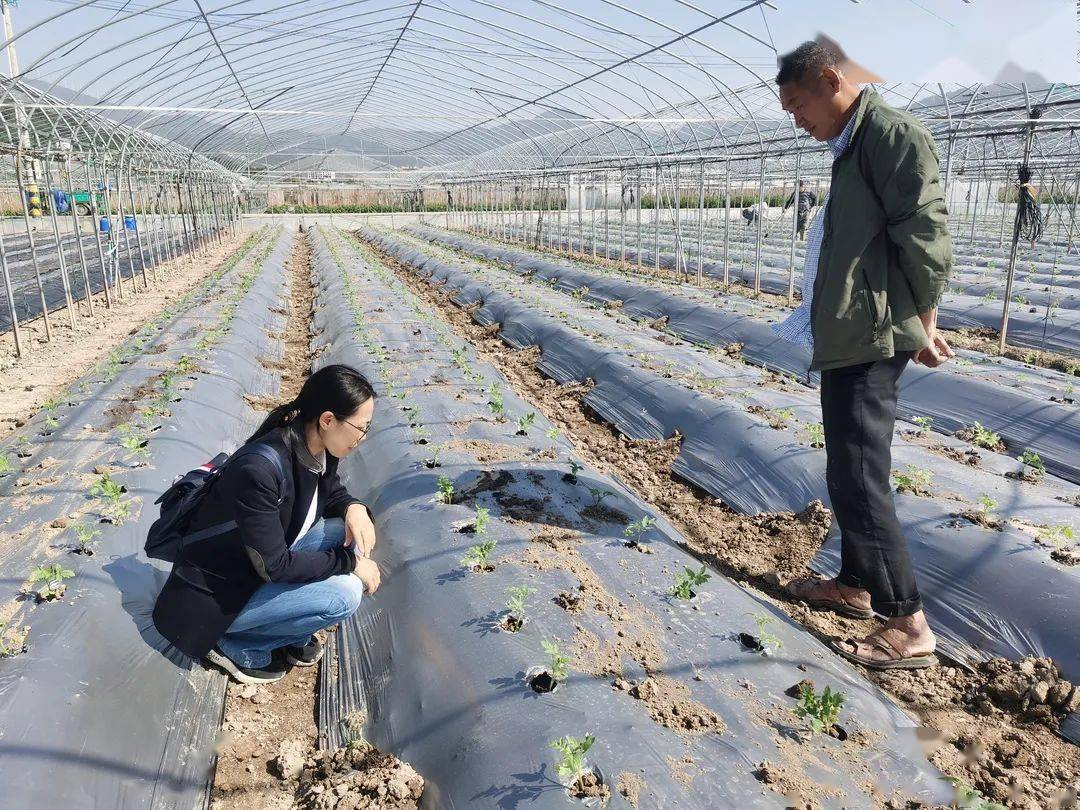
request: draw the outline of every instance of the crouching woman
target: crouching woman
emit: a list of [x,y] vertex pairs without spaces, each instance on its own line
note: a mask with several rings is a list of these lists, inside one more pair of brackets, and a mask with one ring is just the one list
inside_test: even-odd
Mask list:
[[185,654],[218,666],[243,683],[267,683],[283,678],[288,664],[311,667],[322,657],[322,646],[313,633],[342,621],[357,610],[364,592],[373,593],[380,585],[380,572],[369,556],[376,538],[368,509],[348,493],[336,474],[339,460],[356,449],[367,434],[374,409],[374,390],[362,374],[345,365],[330,365],[309,376],[296,399],[275,409],[222,469],[192,519],[189,530],[193,536],[205,529],[229,529],[206,539],[185,544],[155,605],[152,618],[159,632]]

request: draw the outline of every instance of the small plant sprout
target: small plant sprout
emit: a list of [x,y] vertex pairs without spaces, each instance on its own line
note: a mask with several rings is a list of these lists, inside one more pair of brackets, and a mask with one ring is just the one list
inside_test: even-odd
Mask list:
[[465,556],[460,561],[462,565],[469,569],[477,572],[491,569],[488,561],[497,544],[496,540],[490,539],[468,548]]
[[984,493],[979,497],[978,501],[981,511],[987,514],[995,510],[998,505],[996,500],[995,500],[986,493]]
[[670,595],[676,598],[687,600],[694,598],[696,594],[696,589],[712,578],[703,565],[699,570],[695,571],[689,567],[684,567],[684,571],[676,575],[676,581],[669,591]]
[[1027,448],[1018,459],[1024,465],[1023,476],[1031,479],[1038,479],[1045,475],[1046,469],[1045,464],[1038,453]]
[[96,536],[100,535],[100,530],[94,526],[83,522],[75,523],[73,527],[78,545],[77,552],[88,556],[93,554],[91,543]]
[[196,363],[190,356],[184,355],[179,360],[177,364],[177,368],[182,374],[187,374],[196,369]]
[[525,436],[534,423],[536,416],[535,412],[529,412],[528,414],[518,417],[516,421],[517,427],[516,435]]
[[454,488],[450,479],[447,476],[439,475],[436,482],[437,492],[433,500],[439,503],[449,504],[452,503]]
[[27,647],[26,643],[26,639],[29,633],[29,627],[24,627],[21,631],[17,628],[11,632],[5,631],[5,622],[0,621],[0,658],[9,657],[13,657],[26,651]]
[[1009,810],[1006,806],[986,799],[979,791],[972,787],[959,777],[941,777],[955,788],[955,799],[952,806],[966,810]]
[[543,639],[541,643],[543,649],[549,658],[549,674],[555,682],[562,682],[566,680],[568,676],[568,669],[569,657],[562,654],[556,643]]
[[107,501],[107,516],[111,518],[113,522],[119,525],[130,515],[130,507],[122,498],[125,488],[110,477],[107,472],[102,474],[100,479],[90,488],[90,495]]
[[416,437],[416,442],[419,444],[426,444],[429,442],[431,435],[430,429],[423,425],[419,425],[413,429]]
[[74,571],[64,568],[57,563],[49,566],[33,568],[30,578],[30,583],[35,584],[40,582],[44,584],[37,591],[37,597],[39,601],[49,601],[61,597],[66,589],[65,580],[74,576]]
[[1063,550],[1073,543],[1076,537],[1076,533],[1070,525],[1064,524],[1046,526],[1039,531],[1039,538],[1046,543],[1051,544],[1060,550]]
[[768,655],[771,650],[780,649],[783,645],[781,640],[766,628],[777,620],[773,617],[763,613],[747,613],[754,621],[757,626],[757,631],[756,636],[762,653]]
[[824,429],[822,423],[815,423],[806,425],[806,430],[809,438],[811,447],[821,449],[824,445]]
[[426,468],[433,469],[441,466],[440,461],[440,455],[444,446],[440,444],[432,446],[432,455],[424,461]]
[[814,688],[806,682],[802,687],[799,704],[793,711],[799,718],[808,719],[812,733],[828,733],[836,723],[845,699],[844,693],[838,691],[834,692],[827,685],[820,696],[816,694]]
[[498,421],[505,421],[505,409],[501,387],[498,383],[492,383],[488,390],[489,400],[488,402],[489,408]]
[[971,443],[978,447],[990,450],[999,449],[1002,445],[1001,439],[997,433],[983,427],[980,422],[976,421],[969,430],[970,438]]
[[559,431],[557,427],[552,427],[547,430],[545,434],[547,438],[552,439],[557,439],[559,435]]
[[610,496],[613,496],[615,493],[609,490],[590,487],[588,491],[593,500],[591,507],[596,508],[602,504],[603,500]]
[[475,534],[479,536],[486,536],[488,529],[488,525],[490,521],[490,513],[488,509],[484,507],[478,507],[476,511],[476,517],[474,522]]
[[5,475],[11,473],[13,469],[13,466],[9,457],[5,454],[0,454],[0,475]]
[[506,603],[507,615],[503,623],[504,628],[514,633],[518,631],[525,625],[526,602],[530,596],[536,593],[536,589],[528,586],[512,586],[505,589],[508,596]]
[[363,726],[365,721],[365,717],[363,711],[357,711],[344,718],[341,722],[341,737],[346,749],[351,750],[364,747],[365,741],[363,735]]
[[915,416],[912,420],[918,429],[917,431],[918,435],[924,435],[931,427],[933,422],[933,418],[928,416]]
[[563,480],[569,483],[577,485],[578,480],[578,473],[585,467],[575,460],[571,459],[569,463],[571,471],[563,476]]
[[651,516],[643,516],[640,520],[629,523],[624,530],[624,536],[628,538],[628,544],[635,545],[639,543],[641,535],[649,529],[655,526],[656,521]]
[[150,451],[148,445],[148,438],[140,433],[131,425],[125,424],[118,427],[118,432],[121,436],[121,445],[130,452],[142,457],[150,457]]
[[929,487],[933,478],[933,472],[911,465],[907,465],[905,472],[893,471],[893,478],[896,484],[896,490],[901,493],[908,492],[914,495],[929,495]]
[[795,418],[795,411],[791,408],[783,408],[781,409],[775,409],[773,413],[775,417],[780,423],[785,424]]
[[555,768],[560,780],[568,787],[573,787],[586,773],[585,756],[595,743],[595,736],[587,733],[581,740],[577,739],[571,736],[565,736],[550,743],[550,747],[561,754],[561,758]]

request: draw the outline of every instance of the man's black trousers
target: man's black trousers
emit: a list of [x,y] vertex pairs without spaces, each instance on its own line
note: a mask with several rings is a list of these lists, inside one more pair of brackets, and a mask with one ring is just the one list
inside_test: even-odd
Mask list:
[[827,483],[834,513],[841,531],[842,541],[840,584],[869,590],[874,611],[886,617],[908,616],[922,609],[907,544],[897,518],[890,484],[891,468],[891,445],[896,413],[898,381],[913,353],[900,351],[892,358],[821,372],[821,400],[827,459]]

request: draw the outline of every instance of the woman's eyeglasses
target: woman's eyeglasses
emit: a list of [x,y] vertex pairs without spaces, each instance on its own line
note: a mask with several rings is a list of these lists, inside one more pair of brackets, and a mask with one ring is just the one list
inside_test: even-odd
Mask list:
[[368,432],[369,428],[367,427],[361,427],[354,424],[348,420],[344,419],[338,420],[352,427],[357,430],[361,437],[365,436]]

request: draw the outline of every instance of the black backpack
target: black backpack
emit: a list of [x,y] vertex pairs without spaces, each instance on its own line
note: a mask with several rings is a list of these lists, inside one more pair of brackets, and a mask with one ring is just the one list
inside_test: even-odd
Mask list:
[[284,479],[284,472],[279,454],[265,444],[252,443],[243,446],[233,454],[220,453],[204,465],[174,479],[173,484],[154,502],[161,505],[160,516],[149,529],[144,548],[146,556],[168,562],[175,562],[184,546],[226,533],[237,527],[237,521],[233,520],[213,525],[189,534],[187,528],[198,507],[228,462],[248,454],[257,454],[271,461]]

